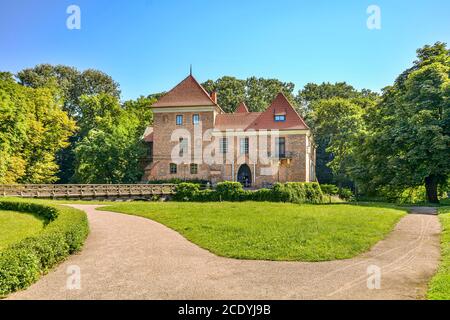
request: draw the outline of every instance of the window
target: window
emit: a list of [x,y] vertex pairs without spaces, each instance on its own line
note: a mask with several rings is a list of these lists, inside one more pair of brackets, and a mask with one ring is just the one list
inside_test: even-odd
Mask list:
[[179,138],[179,156],[182,157],[187,150],[188,146],[188,140],[185,138]]
[[190,166],[190,173],[193,174],[197,174],[198,172],[198,164],[191,163]]
[[286,115],[275,115],[274,117],[274,121],[277,122],[284,122],[286,119]]
[[177,165],[174,163],[170,163],[170,174],[176,174],[177,172]]
[[275,151],[278,158],[284,158],[286,154],[285,145],[285,139],[284,137],[280,137],[275,139]]
[[145,143],[146,149],[145,147],[146,151],[146,157],[151,158],[152,158],[153,152],[153,142],[147,142],[149,143]]
[[199,124],[200,118],[199,119],[199,114],[193,114],[192,119],[192,123],[195,125]]
[[176,125],[182,125],[183,123],[183,115],[177,115],[176,118]]
[[249,138],[241,138],[240,141],[240,154],[246,154],[246,156],[249,152]]
[[220,149],[220,153],[225,154],[227,153],[228,149],[228,142],[227,138],[221,138],[220,141],[220,146],[219,144]]

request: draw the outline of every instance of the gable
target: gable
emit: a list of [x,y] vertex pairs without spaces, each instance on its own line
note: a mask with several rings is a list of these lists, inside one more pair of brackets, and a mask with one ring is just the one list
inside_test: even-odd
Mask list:
[[172,89],[160,98],[157,102],[152,105],[152,107],[171,107],[194,106],[217,106],[217,105],[206,91],[197,81],[191,74],[182,81]]
[[234,113],[249,113],[248,109],[245,103],[246,102],[241,102],[236,109]]
[[[298,129],[309,129],[309,128],[301,117],[283,94],[279,93],[268,108],[263,112],[260,115],[248,128],[255,129],[255,130],[262,129],[275,129],[284,130],[291,129],[289,130]],[[276,122],[274,119],[275,115],[285,115],[285,121]]]

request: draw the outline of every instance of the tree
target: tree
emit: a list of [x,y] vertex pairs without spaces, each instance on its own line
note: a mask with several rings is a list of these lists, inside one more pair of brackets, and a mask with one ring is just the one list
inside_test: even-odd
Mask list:
[[79,105],[81,96],[86,95],[93,95],[101,93],[105,93],[120,98],[120,91],[118,83],[113,80],[110,76],[98,70],[90,69],[81,72],[72,67],[61,65],[40,64],[32,68],[25,69],[17,73],[17,77],[22,85],[34,88],[51,87],[56,87],[59,91],[64,104],[64,110],[68,112],[69,116],[76,118],[79,114]]
[[[81,104],[81,97],[103,93],[118,98],[120,97],[119,85],[108,75],[98,70],[90,69],[81,72],[72,67],[61,65],[40,64],[32,68],[25,69],[17,73],[17,77],[22,85],[34,88],[53,88],[60,98],[63,103],[63,109],[73,118],[78,122],[82,121]],[[70,137],[68,146],[60,151],[56,154],[57,162],[60,169],[58,174],[61,183],[65,183],[69,182],[74,173],[73,168],[74,155],[73,153],[76,143],[82,139],[78,132]]]
[[140,181],[143,173],[140,169],[139,160],[145,152],[144,147],[136,135],[134,124],[125,121],[117,126],[102,130],[98,129],[91,130],[85,138],[79,143],[75,149],[75,170],[74,181],[81,183],[135,183]]
[[58,166],[55,160],[55,153],[67,146],[67,139],[75,130],[75,122],[69,118],[62,108],[57,90],[50,88],[42,88],[36,89],[24,87],[16,83],[12,76],[2,72],[0,79],[0,183],[51,183],[57,180],[56,174],[58,170]]
[[209,80],[202,84],[205,89],[210,92],[217,91],[218,103],[225,112],[234,112],[238,104],[246,100],[246,84],[245,80],[241,80],[234,77],[226,76],[220,78],[215,81]]
[[242,80],[229,76],[225,76],[214,81],[212,80],[205,81],[202,85],[208,92],[216,91],[218,94],[218,103],[225,112],[234,112],[239,103],[245,102],[250,112],[260,112],[265,110],[279,92],[283,92],[294,105],[295,106],[296,102],[292,93],[294,89],[294,83],[287,83],[274,79],[268,79],[252,77]]
[[155,100],[141,97],[135,101],[128,101],[121,105],[117,98],[104,94],[93,96],[83,96],[81,100],[81,111],[83,121],[80,122],[80,134],[82,138],[77,144],[74,151],[75,158],[73,181],[80,183],[134,183],[140,180],[143,173],[139,163],[140,159],[145,153],[145,148],[141,138],[145,126],[151,124],[152,116],[150,106]]
[[365,128],[363,116],[364,112],[360,105],[348,99],[338,98],[332,98],[318,100],[314,102],[313,111],[310,117],[315,124],[314,129],[315,136],[318,137],[319,143],[327,146],[325,151],[332,156],[327,165],[332,171],[334,176],[333,181],[338,184],[340,188],[350,180],[349,172],[354,160],[355,143],[360,135],[362,135]]
[[[344,99],[365,109],[374,104],[378,96],[378,94],[366,89],[359,91],[345,82],[341,82],[333,83],[326,82],[319,84],[309,83],[305,85],[303,89],[299,91],[296,99],[305,120],[314,133],[315,142],[317,146],[316,155],[316,174],[320,183],[338,183],[351,186],[351,180],[343,181],[343,175],[336,177],[331,168],[328,164],[334,160],[334,154],[327,151],[329,149],[331,132],[339,130],[341,128],[332,128],[329,124],[327,127],[330,132],[326,132],[324,129],[316,130],[317,114],[316,108],[320,108],[323,106],[322,101],[325,101],[325,105],[331,108],[336,105],[329,102],[335,98]],[[331,122],[337,125],[339,122]]]
[[324,82],[320,84],[309,83],[305,85],[303,89],[299,90],[296,99],[297,103],[302,111],[302,114],[307,120],[309,115],[313,110],[311,108],[311,104],[316,101],[324,99],[339,98],[356,100],[359,104],[363,105],[377,99],[378,94],[368,89],[357,90],[352,86],[344,82],[328,83],[330,82]]
[[146,97],[141,96],[135,100],[128,100],[123,103],[123,107],[126,112],[134,114],[139,120],[139,130],[143,133],[146,127],[153,123],[153,113],[151,109],[151,105],[157,101],[157,97],[151,95]]
[[432,46],[425,46],[417,51],[417,59],[412,67],[401,74],[392,86],[384,89],[382,99],[376,108],[371,109],[367,118],[369,130],[360,148],[359,166],[355,171],[355,175],[358,179],[379,189],[383,188],[398,193],[407,188],[425,185],[428,202],[438,202],[438,186],[446,183],[450,175],[450,110],[449,106],[450,86],[450,54],[444,43],[437,43]]
[[343,98],[348,99],[357,97],[358,93],[356,89],[352,86],[344,82],[337,82],[333,84],[328,82],[324,82],[320,84],[310,83],[306,84],[303,89],[299,90],[296,100],[301,110],[304,117],[306,118],[312,110],[311,111],[310,105],[315,101],[324,99],[339,98]]
[[270,104],[278,93],[280,92],[284,93],[293,106],[297,108],[297,106],[293,92],[294,88],[294,84],[290,82],[283,82],[279,80],[275,79],[267,79],[261,78],[251,77],[246,80],[246,98],[245,102],[250,110],[250,111],[261,112],[265,110]]

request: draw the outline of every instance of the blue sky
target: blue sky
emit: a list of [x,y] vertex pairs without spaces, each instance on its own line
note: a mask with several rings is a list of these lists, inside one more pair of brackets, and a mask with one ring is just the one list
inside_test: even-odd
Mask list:
[[[73,65],[79,69],[96,68],[109,74],[120,83],[123,99],[135,98],[140,95],[169,90],[189,73],[189,64],[193,64],[194,76],[201,82],[227,75],[243,78],[251,76],[276,78],[295,83],[296,91],[309,82],[346,81],[356,87],[377,90],[392,83],[397,75],[412,64],[416,48],[439,41],[450,43],[450,0],[411,1],[405,0],[280,1],[248,0],[187,0],[183,1],[143,0],[116,1],[70,0],[13,0],[0,0],[0,70],[13,72],[42,63]],[[67,8],[72,3],[81,8],[81,30],[70,30],[66,28]],[[381,10],[381,30],[369,30],[366,25],[368,5],[377,4]]]

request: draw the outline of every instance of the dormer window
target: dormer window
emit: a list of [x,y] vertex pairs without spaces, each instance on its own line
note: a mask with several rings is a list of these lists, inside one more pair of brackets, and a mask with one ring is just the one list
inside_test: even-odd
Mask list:
[[277,113],[274,117],[274,121],[277,122],[285,122],[286,118],[286,115],[284,114],[278,114],[277,116]]

